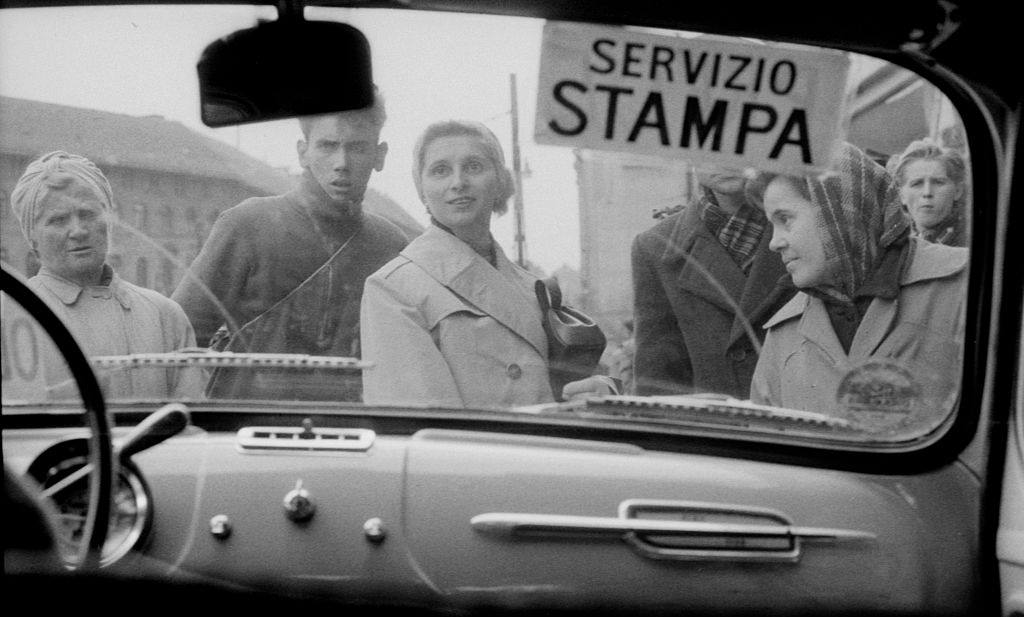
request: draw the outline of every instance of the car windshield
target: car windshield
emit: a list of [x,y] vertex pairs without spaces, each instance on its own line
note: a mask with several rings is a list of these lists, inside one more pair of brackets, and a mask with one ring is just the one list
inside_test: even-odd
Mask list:
[[[932,435],[955,416],[961,391],[971,201],[969,156],[959,115],[941,91],[908,69],[871,57],[843,51],[690,32],[425,11],[308,8],[305,19],[350,23],[369,40],[375,89],[371,106],[348,112],[211,128],[202,123],[196,64],[211,41],[277,16],[270,7],[188,5],[0,10],[0,195],[4,267],[24,275],[67,325],[90,357],[109,403],[174,399],[211,405],[256,401],[324,402],[347,409],[414,408],[432,413],[502,413],[678,431],[694,427],[745,435],[784,434],[819,442],[899,443]],[[59,407],[64,396],[17,319],[6,309],[3,316],[3,414]],[[346,58],[313,56],[314,82],[332,83]]]

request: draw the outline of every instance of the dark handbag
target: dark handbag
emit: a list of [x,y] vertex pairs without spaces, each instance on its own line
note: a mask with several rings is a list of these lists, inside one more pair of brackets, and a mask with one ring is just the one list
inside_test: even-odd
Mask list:
[[556,279],[549,278],[536,281],[535,290],[542,314],[542,323],[547,336],[549,349],[548,360],[549,375],[553,392],[556,399],[560,400],[563,387],[567,383],[588,377],[594,374],[606,345],[606,338],[599,326],[585,314],[571,307],[562,304],[562,295]]

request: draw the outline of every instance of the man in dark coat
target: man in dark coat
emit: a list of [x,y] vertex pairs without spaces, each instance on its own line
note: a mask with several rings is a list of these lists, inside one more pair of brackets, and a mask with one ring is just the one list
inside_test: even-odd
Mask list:
[[749,397],[751,380],[763,336],[762,326],[795,292],[780,258],[767,248],[773,232],[761,209],[747,202],[744,192],[746,181],[741,172],[724,169],[707,169],[697,173],[703,195],[680,212],[671,215],[636,237],[631,250],[635,304],[635,390],[637,394],[719,393],[745,399]]
[[[303,137],[296,146],[303,171],[298,187],[284,195],[249,199],[221,214],[197,258],[172,296],[182,306],[196,330],[197,342],[228,351],[359,357],[359,308],[365,279],[399,253],[409,240],[397,226],[378,216],[362,211],[362,201],[371,172],[382,169],[388,145],[378,139],[385,118],[383,104],[378,96],[371,108],[300,119]],[[289,369],[217,368],[206,390],[211,397],[357,400],[361,399],[361,375],[325,369]]]

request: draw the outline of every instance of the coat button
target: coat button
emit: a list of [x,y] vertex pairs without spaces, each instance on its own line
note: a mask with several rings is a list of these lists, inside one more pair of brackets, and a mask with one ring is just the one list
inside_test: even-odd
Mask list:
[[522,369],[517,363],[513,363],[507,366],[507,374],[510,378],[514,380],[518,380],[522,375]]

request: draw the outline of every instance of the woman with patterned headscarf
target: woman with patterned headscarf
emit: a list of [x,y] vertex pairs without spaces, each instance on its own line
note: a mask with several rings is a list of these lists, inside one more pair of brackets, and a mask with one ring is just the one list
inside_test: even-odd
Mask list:
[[756,402],[842,416],[864,429],[894,431],[944,417],[956,398],[960,374],[967,257],[967,250],[928,243],[911,236],[911,223],[901,206],[896,186],[887,171],[854,146],[844,143],[829,173],[818,177],[765,176],[756,182],[755,197],[762,201],[774,231],[769,248],[779,254],[795,286],[802,290],[766,323],[767,335],[753,378],[751,397]]

